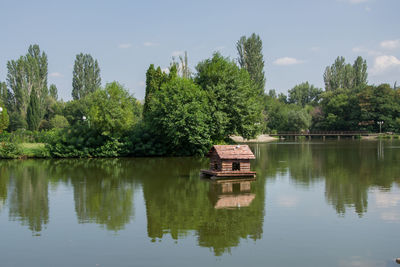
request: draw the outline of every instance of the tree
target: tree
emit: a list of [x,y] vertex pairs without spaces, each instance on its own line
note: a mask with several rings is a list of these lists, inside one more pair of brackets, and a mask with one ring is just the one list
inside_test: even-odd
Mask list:
[[354,92],[349,89],[338,89],[333,91],[324,92],[321,96],[322,102],[321,100],[322,111],[324,115],[324,119],[322,123],[319,124],[318,128],[326,130],[354,130],[359,128],[358,124],[360,120],[360,110],[358,102],[357,96]]
[[34,89],[37,95],[40,113],[40,118],[43,117],[46,109],[45,102],[48,95],[47,79],[48,71],[48,62],[46,53],[40,51],[39,45],[31,45],[25,58],[26,64],[27,81],[28,89],[28,93],[31,93]]
[[318,103],[320,94],[322,93],[322,90],[311,85],[307,82],[297,85],[289,90],[289,98],[288,102],[296,104],[301,106],[304,107],[308,104],[316,105]]
[[50,95],[54,100],[58,100],[58,90],[56,86],[57,85],[51,84],[49,88]]
[[396,97],[396,91],[391,88],[389,84],[382,84],[378,86],[368,86],[358,94],[359,104],[361,110],[360,119],[361,123],[367,130],[372,131],[379,132],[379,127],[376,121],[383,121],[384,123],[382,127],[385,131],[393,131],[397,130],[397,126],[396,119],[400,117],[400,103],[399,98]]
[[353,65],[345,63],[345,57],[338,57],[335,61],[331,66],[326,67],[324,74],[325,90],[327,91],[336,90],[340,88],[345,89],[353,89],[359,86],[367,84],[367,68],[366,61],[359,56],[355,61]]
[[99,69],[98,61],[93,59],[93,57],[89,54],[85,54],[81,53],[76,56],[73,73],[72,92],[72,96],[74,100],[80,99],[84,97],[98,89],[101,85],[100,68]]
[[103,135],[113,137],[120,137],[125,133],[132,128],[134,124],[138,122],[140,118],[140,103],[132,96],[129,93],[123,86],[116,82],[108,83],[104,89],[100,89],[88,96],[87,102],[89,107],[89,111],[86,117],[90,125],[89,127],[92,127]]
[[4,82],[0,82],[0,101],[2,101],[5,107],[9,112],[13,112],[15,108],[15,106],[14,97],[12,93],[7,87],[6,83]]
[[3,105],[0,100],[0,133],[1,133],[6,129],[8,128],[9,124],[9,117],[7,111],[7,110],[4,105]]
[[143,117],[146,118],[147,114],[149,111],[150,104],[153,96],[155,92],[159,90],[163,84],[172,79],[178,76],[177,75],[178,70],[176,64],[172,63],[171,65],[169,74],[164,73],[159,66],[156,70],[153,63],[151,64],[148,69],[146,73],[146,81],[145,98],[145,102],[143,108]]
[[185,78],[190,78],[191,76],[191,72],[188,65],[188,60],[187,51],[184,52],[184,56],[183,58],[180,54],[177,61],[175,57],[172,57],[172,60],[170,70],[171,72],[171,68],[174,67],[176,68],[177,73],[179,73],[179,76]]
[[12,91],[15,99],[15,108],[18,113],[22,116],[26,117],[26,111],[29,104],[30,91],[28,91],[27,81],[25,67],[25,62],[24,57],[21,56],[18,60],[12,60],[7,62],[7,67],[8,71],[7,78],[7,82],[9,87]]
[[184,78],[176,78],[162,85],[161,89],[155,92],[148,114],[147,120],[153,130],[153,134],[159,138],[159,141],[167,146],[167,153],[173,155],[202,155],[207,152],[211,144],[209,123],[210,123],[207,94],[197,85],[191,80]]
[[32,131],[38,130],[40,122],[40,111],[39,102],[37,94],[35,90],[34,89],[31,93],[29,107],[28,105],[27,116],[28,129]]
[[55,115],[49,122],[50,128],[54,128],[59,129],[68,127],[69,125],[68,121],[64,116],[60,115]]
[[239,57],[238,58],[238,62],[241,68],[243,68],[249,72],[251,79],[255,84],[256,89],[260,95],[264,94],[265,83],[264,62],[262,51],[262,42],[260,37],[254,33],[250,37],[242,36],[237,43],[236,46]]
[[48,69],[47,56],[45,52],[41,52],[38,45],[30,45],[28,52],[25,56],[21,56],[20,59],[8,61],[7,66],[8,71],[7,78],[7,82],[10,89],[7,94],[7,104],[12,111],[19,114],[11,117],[17,117],[21,120],[25,120],[27,117],[27,111],[30,101],[32,91],[35,91],[38,99],[39,113],[39,119],[43,118],[46,108],[46,99],[48,95],[47,80]]
[[355,76],[355,86],[364,85],[368,84],[367,83],[367,76],[368,78],[367,69],[367,65],[366,60],[362,60],[364,59],[360,56],[358,56],[353,65],[354,72]]
[[234,62],[222,56],[216,52],[211,59],[204,60],[196,66],[197,74],[195,81],[201,88],[207,92],[212,119],[211,128],[211,135],[213,140],[222,140],[233,134],[238,134],[246,138],[254,137],[261,129],[260,125],[262,117],[262,100],[258,91],[254,89],[254,83],[251,81],[249,73],[244,69],[240,69]]

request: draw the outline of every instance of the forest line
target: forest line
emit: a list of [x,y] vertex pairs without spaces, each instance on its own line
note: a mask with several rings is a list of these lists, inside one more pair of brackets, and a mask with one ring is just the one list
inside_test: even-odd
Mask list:
[[89,54],[77,54],[74,65],[71,95],[73,100],[65,102],[59,99],[56,84],[47,85],[48,61],[46,53],[37,45],[31,45],[26,55],[7,62],[7,80],[0,83],[0,157],[20,157],[22,153],[19,144],[23,142],[45,143],[34,156],[51,157],[104,157],[127,156],[177,156],[202,155],[207,152],[211,145],[227,143],[230,135],[239,135],[249,139],[263,133],[271,133],[279,131],[331,130],[379,132],[378,122],[383,122],[382,131],[400,133],[400,88],[388,84],[368,85],[368,71],[366,60],[359,56],[352,64],[346,62],[344,57],[338,57],[331,66],[327,66],[323,74],[325,89],[318,88],[306,81],[293,87],[287,94],[277,94],[275,89],[265,92],[265,85],[268,80],[264,70],[264,60],[261,37],[254,33],[248,37],[242,36],[236,43],[238,56],[236,61],[217,53],[197,64],[194,71],[189,69],[187,54],[172,61],[167,71],[162,71],[160,66],[150,65],[146,73],[146,90],[143,104],[130,94],[126,88],[116,81],[101,87],[100,63]]

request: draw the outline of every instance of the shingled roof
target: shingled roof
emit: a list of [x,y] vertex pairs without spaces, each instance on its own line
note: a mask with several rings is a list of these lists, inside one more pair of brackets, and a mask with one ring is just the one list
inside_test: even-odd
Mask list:
[[209,154],[213,152],[214,149],[220,159],[255,159],[255,157],[248,145],[214,145],[211,149],[210,153]]

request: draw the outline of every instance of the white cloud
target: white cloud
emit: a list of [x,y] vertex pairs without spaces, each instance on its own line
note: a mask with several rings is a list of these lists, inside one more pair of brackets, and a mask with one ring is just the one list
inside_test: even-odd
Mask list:
[[382,48],[387,49],[395,49],[400,47],[400,39],[396,39],[398,40],[386,40],[381,42],[380,45]]
[[274,61],[273,64],[278,65],[284,66],[289,65],[293,65],[303,63],[303,61],[295,58],[289,57],[281,57],[283,58],[279,58]]
[[48,75],[51,77],[57,77],[55,78],[63,77],[63,75],[61,73],[57,72],[53,72]]
[[368,12],[370,12],[372,9],[371,8],[367,6],[366,8],[365,6],[365,10]]
[[347,3],[354,4],[359,4],[368,2],[370,0],[338,0],[340,1],[349,2]]
[[379,74],[384,72],[390,69],[396,68],[400,67],[400,60],[396,57],[392,55],[383,55],[381,56],[377,56],[374,61],[374,64],[372,70],[371,70],[374,75]]
[[173,51],[171,55],[174,57],[176,57],[184,54],[184,51]]
[[362,46],[360,46],[352,48],[352,51],[355,53],[364,53],[371,56],[375,56],[382,55],[382,53],[378,51],[369,49]]
[[125,49],[132,47],[132,44],[128,43],[121,43],[123,44],[119,44],[118,47],[118,48]]
[[154,42],[146,41],[148,42],[144,42],[143,44],[145,47],[149,47],[158,46],[159,44]]
[[368,0],[348,0],[348,2],[350,2],[352,4],[358,4],[370,1]]

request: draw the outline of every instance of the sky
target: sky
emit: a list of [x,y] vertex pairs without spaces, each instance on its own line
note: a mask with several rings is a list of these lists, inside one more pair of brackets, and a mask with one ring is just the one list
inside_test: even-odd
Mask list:
[[154,1],[92,1],[88,0],[42,1],[8,1],[0,0],[0,81],[5,81],[7,74],[7,62],[26,54],[30,44],[38,44],[48,57],[48,84],[54,83],[58,87],[60,99],[71,100],[73,64],[78,53],[88,53],[98,60],[101,71],[102,85],[114,81],[121,83],[138,99],[144,99],[146,69],[152,64],[165,69],[169,66],[173,56],[177,57],[187,51],[190,69],[195,72],[196,63],[211,57],[216,50],[233,60],[237,59],[236,43],[241,36],[248,36],[254,32],[260,36],[263,42],[263,53],[265,62],[266,92],[270,89],[285,93],[297,84],[307,81],[323,89],[323,71],[339,56],[344,56],[347,63],[353,63],[358,55],[367,60],[370,84],[388,83],[392,85],[397,81],[400,85],[400,0],[266,0],[262,1],[250,0]]

